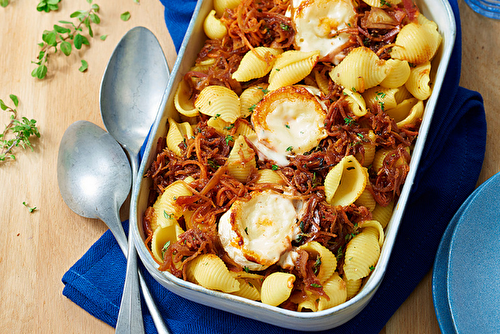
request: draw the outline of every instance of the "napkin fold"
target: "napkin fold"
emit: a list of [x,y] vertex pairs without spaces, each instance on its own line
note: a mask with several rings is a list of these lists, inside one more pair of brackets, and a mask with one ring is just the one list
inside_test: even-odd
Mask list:
[[[355,318],[343,325],[322,333],[379,333],[388,320],[414,289],[431,267],[442,235],[447,225],[461,204],[475,188],[484,157],[486,137],[486,125],[483,101],[479,93],[459,87],[461,56],[461,40],[460,21],[457,0],[450,0],[457,23],[457,38],[450,64],[432,122],[421,161],[383,282],[369,304]],[[64,275],[62,280],[65,285],[62,293],[91,314],[112,326],[116,324],[125,276],[126,261],[111,233],[107,231]],[[209,334],[238,333],[261,333],[280,334],[296,332],[242,317],[189,301],[174,294],[165,289],[143,269],[145,279],[166,322],[172,333],[198,333]],[[165,8],[165,21],[178,51],[196,2],[192,0],[179,1],[161,0]],[[146,333],[156,333],[152,319],[144,303],[143,306]],[[123,226],[128,229],[128,221]]]

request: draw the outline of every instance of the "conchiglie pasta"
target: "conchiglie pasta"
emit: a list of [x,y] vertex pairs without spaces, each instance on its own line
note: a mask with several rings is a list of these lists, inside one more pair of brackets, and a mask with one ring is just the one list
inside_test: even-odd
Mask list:
[[241,116],[244,118],[249,117],[255,107],[262,99],[267,91],[268,84],[260,84],[251,86],[244,90],[240,96]]
[[345,252],[345,260],[343,268],[347,280],[354,280],[366,277],[370,274],[377,262],[380,255],[380,250],[378,232],[375,228],[364,228],[359,234],[358,234],[351,239],[347,245]]
[[269,85],[268,90],[272,91],[285,86],[293,85],[303,79],[310,74],[313,68],[316,64],[319,58],[319,51],[304,52],[291,50],[293,51],[287,51],[281,54],[276,61],[269,75]]
[[284,184],[285,182],[284,181],[278,173],[270,169],[260,169],[256,172],[259,176],[257,180],[257,183],[261,183],[280,184]]
[[185,186],[195,180],[190,176],[182,181],[177,181],[169,185],[157,199],[153,206],[154,214],[151,223],[151,228],[153,231],[159,226],[165,227],[174,224],[176,221],[183,213],[182,208],[178,206],[175,202],[176,199],[181,196],[191,196],[192,192]]
[[409,116],[399,122],[397,122],[397,126],[400,128],[404,127],[406,125],[412,124],[416,124],[418,120],[420,120],[423,116],[424,110],[424,106],[423,101],[419,100],[410,110]]
[[216,11],[212,10],[207,16],[204,21],[204,31],[207,36],[211,39],[222,39],[227,33],[227,29],[225,25],[221,22],[221,20],[215,17]]
[[[394,153],[395,151],[394,149],[388,148],[383,148],[376,151],[372,166],[373,170],[377,173],[383,165],[385,159],[389,153]],[[395,167],[397,167],[407,163],[405,159],[401,157],[395,162]],[[410,148],[406,147],[406,150],[409,154],[409,149]]]
[[328,77],[316,70],[313,70],[314,77],[317,85],[318,87],[325,95],[329,93],[329,81]]
[[219,16],[222,16],[226,8],[229,9],[233,9],[237,7],[240,4],[242,0],[214,0],[213,3],[214,8]]
[[390,117],[394,119],[395,122],[399,122],[403,120],[409,116],[412,108],[417,104],[419,100],[415,98],[411,98],[407,99],[398,104],[396,107],[391,109],[386,112]]
[[253,171],[256,169],[255,151],[248,145],[243,136],[239,136],[235,141],[232,149],[227,160],[227,165],[228,173],[237,180],[241,182],[245,182]]
[[198,111],[195,107],[191,98],[190,91],[187,83],[183,80],[181,80],[178,85],[174,98],[174,104],[178,112],[183,115],[189,117],[193,117],[199,115]]
[[172,225],[166,226],[165,227],[159,226],[156,229],[153,234],[151,242],[151,250],[156,260],[163,263],[163,255],[169,245],[177,241],[180,234],[184,232],[176,220]]
[[318,311],[318,307],[317,296],[312,296],[314,295],[309,294],[307,298],[304,300],[299,301],[297,305],[297,312],[301,312],[305,310],[309,310],[313,312],[317,312]]
[[395,45],[390,53],[391,57],[395,59],[405,60],[413,64],[420,64],[430,60],[433,58],[442,40],[442,38],[438,31],[436,26],[431,24],[423,24],[412,22],[403,27],[396,38]]
[[409,91],[408,91],[404,85],[400,87],[399,87],[396,93],[395,92],[395,97],[396,101],[398,104],[404,101],[405,100],[413,97]]
[[261,294],[261,301],[265,304],[274,306],[278,306],[289,298],[295,281],[295,277],[293,274],[281,272],[274,272],[265,278],[262,285]]
[[384,7],[391,7],[392,5],[396,5],[400,3],[402,1],[400,0],[363,0],[365,3],[373,7],[379,7],[377,8]]
[[394,209],[394,207],[395,203],[393,199],[392,201],[387,204],[389,205],[383,206],[378,204],[372,212],[372,218],[380,223],[383,228],[385,228],[388,224],[392,216]]
[[352,204],[361,194],[364,190],[367,180],[367,175],[365,170],[354,156],[350,155],[345,157],[334,167],[329,171],[324,181],[326,200],[328,203],[334,206],[339,205],[346,206]]
[[405,85],[409,92],[416,98],[420,100],[424,100],[428,99],[432,91],[430,85],[430,72],[431,66],[430,62],[426,62],[412,68],[410,75]]
[[387,75],[385,79],[380,83],[380,86],[388,88],[397,88],[404,85],[408,79],[410,75],[410,66],[407,61],[395,59],[390,59],[386,61],[387,69]]
[[353,297],[357,294],[360,289],[362,283],[362,279],[360,278],[361,279],[351,280],[344,279],[346,286],[347,295],[347,299],[349,299]]
[[238,95],[232,90],[226,87],[220,86],[207,86],[199,94],[194,103],[197,110],[201,113],[210,116],[220,117],[227,122],[233,123],[241,116],[240,109],[240,101]]
[[168,118],[169,129],[167,133],[166,141],[168,149],[172,151],[176,156],[182,156],[182,151],[179,145],[183,143],[186,139],[191,138],[194,134],[191,125],[187,122],[182,123],[180,124],[171,118]]
[[252,300],[256,300],[257,301],[261,299],[260,292],[260,291],[257,284],[258,284],[258,280],[254,279],[240,279],[242,278],[236,280],[240,283],[240,288],[239,290],[232,293],[232,294],[245,298]]
[[317,272],[316,276],[321,283],[322,283],[329,279],[335,270],[337,266],[337,261],[336,257],[332,252],[322,245],[316,241],[311,241],[299,247],[299,249],[307,251],[311,255],[316,258],[317,267]]
[[240,82],[243,82],[262,77],[269,73],[276,61],[276,57],[282,53],[281,49],[276,49],[268,47],[256,47],[245,54],[242,59],[237,70],[232,74],[232,78]]
[[363,148],[364,152],[364,156],[359,152],[355,154],[356,159],[360,162],[363,167],[367,167],[371,165],[373,161],[375,154],[376,150],[376,146],[373,141],[370,141],[366,142],[362,142],[361,144]]
[[345,283],[338,273],[334,273],[327,281],[323,283],[323,289],[329,298],[322,296],[319,297],[318,308],[317,310],[319,311],[334,307],[343,303],[347,300],[347,289]]
[[376,220],[367,220],[365,221],[364,221],[360,224],[361,228],[365,229],[366,228],[373,228],[378,232],[378,236],[379,246],[382,247],[384,240],[385,236],[383,228],[381,224],[381,223]]
[[230,293],[238,291],[240,288],[240,282],[231,275],[224,262],[217,255],[209,253],[211,254],[203,254],[198,256],[187,264],[186,274],[189,281],[196,283],[208,289],[221,291]]
[[361,117],[367,114],[366,102],[364,98],[360,93],[352,91],[353,90],[347,89],[343,89],[343,94],[347,96],[345,98],[348,104],[350,109],[356,117]]
[[339,65],[332,69],[329,74],[332,80],[346,89],[361,93],[370,88],[378,85],[385,79],[387,69],[386,62],[378,57],[371,49],[364,47],[358,47],[350,52]]
[[369,108],[374,111],[378,108],[383,111],[391,109],[397,106],[397,102],[396,101],[395,96],[397,89],[386,88],[377,86],[366,91],[362,94],[365,101],[368,107]]
[[368,180],[367,185],[362,193],[354,203],[358,206],[365,206],[369,211],[373,211],[375,208],[377,203],[373,195],[369,189],[369,182]]

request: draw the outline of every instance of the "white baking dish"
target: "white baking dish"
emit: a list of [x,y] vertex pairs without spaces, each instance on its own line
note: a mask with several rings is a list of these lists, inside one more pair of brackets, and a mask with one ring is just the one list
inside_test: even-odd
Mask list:
[[[391,220],[386,229],[386,237],[377,266],[360,292],[353,298],[338,306],[318,312],[297,312],[279,308],[221,292],[209,290],[195,284],[182,280],[167,272],[157,271],[158,265],[152,258],[144,243],[144,234],[142,228],[143,215],[146,209],[151,184],[151,180],[139,177],[131,199],[134,204],[130,214],[137,217],[138,226],[132,226],[134,240],[140,257],[148,271],[162,285],[174,293],[196,302],[247,317],[279,326],[302,331],[315,331],[329,329],[347,322],[360,312],[370,301],[383,279],[402,217],[418,166],[438,97],[448,65],[455,40],[456,30],[454,15],[447,0],[415,0],[421,11],[428,18],[436,22],[443,37],[443,41],[433,61],[433,92],[426,104],[425,112],[411,160],[410,171]],[[212,8],[212,0],[199,0],[174,67],[157,119],[153,125],[138,174],[143,175],[155,157],[157,139],[166,134],[167,117],[175,117],[174,98],[175,89],[183,76],[194,62],[206,38],[203,29],[203,20]]]

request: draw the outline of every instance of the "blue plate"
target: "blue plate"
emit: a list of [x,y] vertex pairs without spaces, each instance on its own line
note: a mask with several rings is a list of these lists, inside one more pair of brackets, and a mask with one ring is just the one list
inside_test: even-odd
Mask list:
[[[500,297],[500,285],[497,279],[499,270],[500,242],[500,219],[497,213],[500,205],[500,172],[489,179],[476,189],[462,205],[450,222],[441,240],[436,256],[433,271],[432,288],[434,306],[441,331],[445,334],[450,333],[469,333],[473,327],[479,333],[500,333],[499,324],[499,312],[498,303],[491,303]],[[485,227],[481,222],[487,220],[491,226]]]

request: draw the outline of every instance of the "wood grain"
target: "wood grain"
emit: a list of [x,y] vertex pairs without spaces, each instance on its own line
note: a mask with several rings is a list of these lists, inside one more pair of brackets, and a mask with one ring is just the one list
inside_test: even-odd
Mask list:
[[[67,20],[73,11],[90,7],[85,0],[62,1],[58,12],[42,13],[35,11],[36,1],[11,0],[10,6],[0,9],[0,98],[7,100],[11,92],[20,98],[19,114],[37,120],[42,137],[35,141],[35,152],[17,150],[17,160],[0,165],[0,278],[0,333],[112,333],[114,329],[93,317],[62,295],[62,276],[106,230],[102,222],[77,216],[63,202],[57,186],[56,165],[59,143],[66,128],[77,120],[87,120],[102,126],[99,108],[99,87],[104,70],[115,46],[127,31],[136,26],[146,26],[156,35],[172,68],[176,55],[163,18],[163,7],[158,0],[142,0],[139,5],[130,0],[116,0],[96,1],[100,6],[101,24],[94,28],[96,37],[90,40],[91,46],[66,57],[59,53],[50,57],[49,76],[44,80],[36,80],[30,76],[43,30],[50,29],[59,20]],[[482,92],[485,102],[488,125],[488,139],[486,157],[480,177],[480,184],[500,170],[500,148],[497,144],[500,138],[500,121],[497,116],[500,93],[500,34],[500,22],[481,17],[460,0],[463,37],[463,61],[461,85]],[[439,329],[432,303],[430,272],[413,293],[388,322],[382,333],[438,333]],[[82,57],[89,62],[89,70],[83,74],[78,71]],[[120,14],[126,11],[131,12],[131,19],[125,22],[120,19]],[[23,201],[38,208],[33,214],[23,205]],[[6,113],[0,113],[0,124],[6,124],[8,120]],[[99,35],[109,35],[105,41],[99,39]]]

